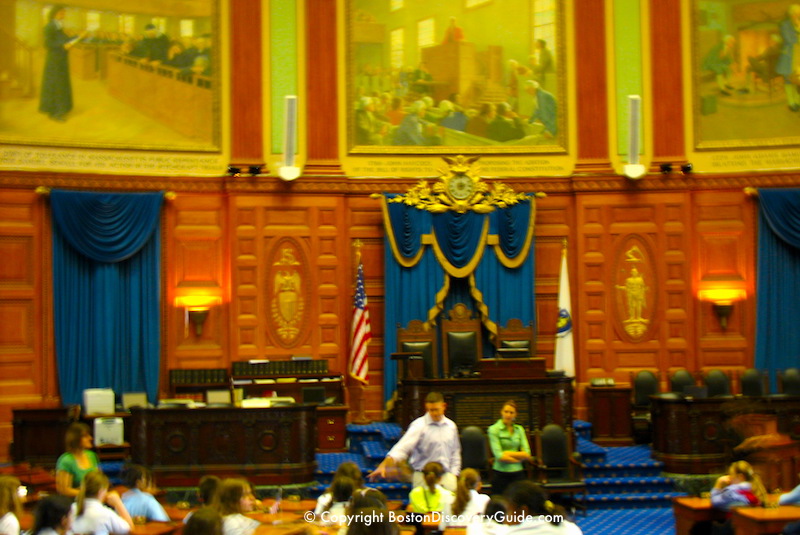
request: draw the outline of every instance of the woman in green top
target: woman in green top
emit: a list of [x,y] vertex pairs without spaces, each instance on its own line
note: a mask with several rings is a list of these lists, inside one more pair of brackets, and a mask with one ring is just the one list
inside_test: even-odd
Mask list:
[[488,428],[489,443],[494,457],[492,484],[492,494],[501,495],[509,485],[518,480],[525,479],[526,475],[523,463],[531,459],[530,447],[525,429],[520,425],[514,423],[517,415],[517,406],[513,400],[507,400],[501,408],[501,418]]
[[91,450],[93,446],[93,439],[88,425],[81,422],[73,422],[66,431],[65,442],[67,452],[61,455],[57,461],[56,468],[56,489],[59,494],[72,497],[77,496],[81,482],[86,474],[98,469],[99,462],[95,452]]

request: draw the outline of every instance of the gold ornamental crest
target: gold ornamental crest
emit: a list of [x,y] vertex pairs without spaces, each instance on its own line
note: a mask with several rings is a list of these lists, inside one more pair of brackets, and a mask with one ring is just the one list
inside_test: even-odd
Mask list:
[[439,180],[431,186],[423,179],[405,193],[387,200],[391,203],[401,203],[434,213],[453,211],[460,213],[471,211],[478,213],[487,213],[516,204],[527,198],[527,194],[514,192],[512,188],[498,182],[490,184],[482,180],[478,173],[479,169],[475,163],[480,157],[459,155],[454,157],[443,157],[448,166],[439,170]]

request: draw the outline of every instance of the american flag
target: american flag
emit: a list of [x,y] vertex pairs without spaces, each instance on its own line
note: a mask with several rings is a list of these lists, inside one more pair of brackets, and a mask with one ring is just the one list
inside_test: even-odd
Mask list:
[[364,287],[363,266],[359,261],[357,275],[352,324],[352,342],[350,358],[350,376],[364,383],[368,383],[368,345],[371,338],[371,331],[367,298]]

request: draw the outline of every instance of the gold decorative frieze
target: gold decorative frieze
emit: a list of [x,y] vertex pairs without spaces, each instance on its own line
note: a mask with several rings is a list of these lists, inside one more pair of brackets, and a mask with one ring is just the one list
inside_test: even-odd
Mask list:
[[454,157],[443,157],[448,166],[439,170],[441,174],[438,181],[431,186],[423,179],[404,194],[388,199],[388,203],[401,203],[434,213],[453,211],[460,213],[471,211],[478,213],[489,213],[496,209],[514,205],[527,198],[526,194],[516,192],[511,188],[499,182],[491,183],[484,182],[478,174],[479,170],[475,163],[480,158],[476,156],[467,157],[459,155]]
[[270,330],[277,343],[284,347],[294,347],[300,336],[305,324],[304,320],[306,309],[306,298],[308,282],[305,272],[302,251],[297,243],[288,238],[283,238],[273,250],[271,267],[267,282],[271,294],[269,299],[270,307]]
[[624,332],[631,341],[641,341],[652,326],[652,319],[655,306],[651,297],[654,293],[655,275],[652,269],[652,262],[648,247],[642,238],[632,234],[624,240],[621,248],[624,252],[620,259],[615,274],[614,288],[618,291],[615,299],[616,307],[616,316]]

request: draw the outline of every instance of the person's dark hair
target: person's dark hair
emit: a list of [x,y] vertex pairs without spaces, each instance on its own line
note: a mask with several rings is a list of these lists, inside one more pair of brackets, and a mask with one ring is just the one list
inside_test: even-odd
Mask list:
[[548,500],[546,495],[542,487],[528,480],[521,480],[513,483],[506,489],[505,496],[509,502],[509,512],[519,515],[531,516],[546,515],[552,515],[554,525],[560,524],[560,521],[554,521],[558,518],[563,518],[564,510],[557,510],[554,504]]
[[390,514],[387,510],[373,507],[365,507],[355,510],[352,517],[353,521],[349,526],[347,530],[347,535],[397,535],[399,532],[399,526],[391,520]]
[[[353,480],[355,484],[355,488],[362,488],[364,485],[363,476],[360,468],[356,463],[349,461],[345,461],[338,466],[333,478],[334,482],[338,477],[347,477]],[[328,492],[332,492],[329,486]]]
[[250,485],[247,480],[239,478],[229,478],[222,481],[215,498],[215,505],[220,514],[225,515],[241,513],[240,501],[250,490]]
[[50,529],[58,531],[61,528],[64,518],[69,516],[72,500],[64,495],[53,494],[40,501],[35,510],[34,517],[34,524],[30,534],[36,535],[43,530]]
[[493,495],[490,499],[485,508],[484,514],[492,520],[500,523],[504,523],[504,517],[497,517],[498,513],[506,514],[508,510],[508,502],[502,495]]
[[152,474],[149,469],[140,465],[134,464],[127,467],[124,473],[124,482],[127,487],[136,489],[138,481],[143,480],[147,483],[152,482]]
[[513,407],[515,411],[518,410],[517,404],[513,399],[509,399],[502,404],[501,408],[504,408],[505,406],[509,406]]
[[222,535],[223,516],[213,507],[205,506],[194,512],[187,521],[183,529],[183,533],[187,535]]
[[444,397],[440,392],[432,391],[427,394],[425,399],[425,403],[440,403],[444,402]]
[[337,502],[346,502],[351,499],[356,488],[355,483],[351,478],[344,476],[335,479],[330,486],[332,499],[329,506]]
[[350,502],[348,509],[348,514],[352,515],[357,510],[363,508],[376,508],[382,510],[388,510],[388,500],[385,494],[376,489],[370,488],[363,488],[355,491]]
[[75,452],[81,450],[81,441],[83,436],[92,434],[90,428],[85,422],[74,422],[69,425],[65,434],[65,447],[68,452]]
[[422,471],[425,482],[431,491],[435,492],[436,484],[440,481],[442,476],[444,473],[444,469],[442,464],[437,462],[427,462]]
[[198,485],[198,494],[203,505],[210,505],[213,501],[221,482],[219,477],[212,475],[206,475],[201,478]]

